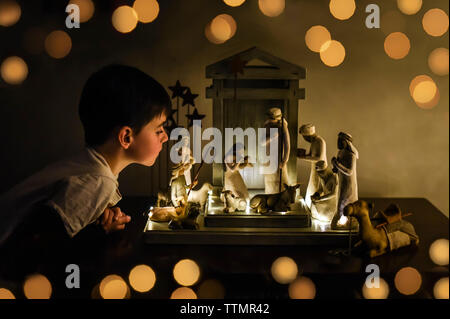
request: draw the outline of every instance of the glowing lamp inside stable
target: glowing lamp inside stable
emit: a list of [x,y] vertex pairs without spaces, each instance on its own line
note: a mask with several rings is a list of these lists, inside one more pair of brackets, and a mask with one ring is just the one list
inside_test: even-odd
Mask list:
[[188,259],[183,259],[178,262],[175,266],[173,270],[173,274],[174,278],[180,285],[185,286],[190,286],[195,284],[198,280],[200,276],[200,269],[196,262],[192,260]]
[[112,23],[114,27],[118,32],[125,33],[129,33],[135,29],[138,22],[138,16],[136,12],[132,7],[128,6],[120,6],[113,12],[112,19]]
[[243,4],[246,0],[223,0],[225,4],[227,4],[229,6],[233,7],[237,7]]
[[331,0],[329,4],[329,8],[332,15],[337,19],[342,20],[346,20],[352,17],[355,11],[356,7],[355,1],[353,0]]
[[199,299],[223,299],[225,296],[225,289],[221,283],[217,280],[213,279],[210,279],[205,281],[199,286],[197,293]]
[[52,57],[56,59],[61,59],[65,57],[70,53],[72,46],[72,42],[70,36],[66,32],[59,30],[51,32],[46,38],[45,43],[45,48],[48,54]]
[[185,287],[180,287],[173,291],[170,297],[170,299],[197,299],[197,295],[196,294],[191,288]]
[[135,290],[139,292],[147,292],[151,290],[154,286],[156,281],[156,277],[155,273],[152,268],[146,265],[138,265],[132,269],[129,275],[129,280],[131,287]]
[[52,286],[49,280],[44,276],[40,274],[36,274],[27,278],[25,282],[23,287],[24,293],[27,299],[50,299],[52,292]]
[[428,60],[428,64],[432,72],[436,74],[437,75],[444,76],[449,74],[449,50],[445,48],[437,48],[430,53]]
[[449,240],[447,239],[439,239],[435,241],[434,241],[430,247],[429,252],[430,257],[432,261],[436,264],[440,266],[445,266],[449,264]]
[[306,44],[309,49],[314,52],[321,52],[321,48],[325,49],[327,48],[322,46],[329,41],[331,41],[331,36],[329,31],[325,27],[320,25],[317,25],[312,27],[306,32],[305,39]]
[[297,265],[294,260],[289,257],[278,257],[273,263],[271,269],[271,273],[274,280],[281,284],[286,284],[290,283],[296,279],[298,273],[298,269]]
[[331,67],[337,67],[344,61],[346,53],[344,47],[339,41],[333,40],[325,42],[320,50],[320,57],[323,63],[328,66]]
[[433,291],[434,297],[437,299],[449,299],[449,277],[439,279],[434,286]]
[[21,14],[21,8],[19,4],[15,1],[11,0],[0,0],[0,26],[7,27],[11,26],[15,24],[19,21]]
[[403,13],[407,15],[413,15],[415,14],[421,9],[422,5],[422,0],[397,0],[397,5],[399,10]]
[[124,280],[120,276],[116,275],[109,275],[102,280],[99,288],[100,294],[103,299],[124,299],[127,295],[128,287]]
[[377,287],[370,287],[370,288],[365,284],[363,285],[362,292],[364,298],[367,299],[387,299],[387,298],[389,294],[389,287],[385,280],[383,278],[379,278],[379,286]]
[[447,14],[441,9],[436,8],[430,10],[426,12],[422,20],[422,24],[424,29],[426,33],[432,36],[437,37],[441,36],[446,33],[449,27],[449,19]]
[[136,0],[133,5],[133,8],[137,14],[138,18],[139,21],[143,23],[149,23],[153,21],[158,17],[160,9],[159,4],[156,0]]
[[398,60],[398,59],[402,59],[407,56],[410,50],[410,41],[408,37],[404,33],[398,32],[390,33],[386,38],[384,42],[384,49],[386,53],[390,58]]
[[285,7],[285,0],[258,0],[258,3],[260,11],[265,15],[269,17],[276,17],[280,15],[284,11]]
[[311,279],[302,276],[298,278],[289,285],[289,297],[292,299],[314,299],[316,294],[316,289],[315,285]]
[[397,290],[401,293],[405,295],[412,295],[416,293],[420,288],[422,283],[422,279],[420,273],[415,269],[411,267],[405,267],[400,270],[397,273],[394,280]]
[[0,67],[0,72],[1,76],[5,82],[11,84],[16,85],[20,84],[27,78],[28,74],[28,68],[26,62],[22,58],[15,56],[11,56],[13,57],[9,57],[3,61]]
[[78,6],[80,11],[80,22],[86,22],[91,19],[95,11],[95,6],[92,0],[70,0],[68,4],[74,4]]
[[0,299],[16,299],[13,293],[9,290],[5,288],[0,288]]

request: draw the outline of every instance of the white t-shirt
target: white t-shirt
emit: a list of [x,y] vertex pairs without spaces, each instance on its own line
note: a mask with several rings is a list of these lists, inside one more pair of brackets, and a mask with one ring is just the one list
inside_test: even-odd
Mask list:
[[36,204],[42,203],[51,207],[60,215],[69,236],[73,237],[82,229],[99,218],[107,207],[116,205],[122,198],[118,190],[117,176],[113,174],[107,162],[102,155],[91,148],[86,148],[80,153],[73,157],[63,161],[52,164],[30,177],[7,192],[0,197],[0,245],[11,234],[20,222],[24,220]]

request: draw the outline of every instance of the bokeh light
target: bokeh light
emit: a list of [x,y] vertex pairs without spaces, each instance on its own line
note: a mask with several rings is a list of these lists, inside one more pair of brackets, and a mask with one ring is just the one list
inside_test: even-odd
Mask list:
[[38,27],[30,27],[25,33],[23,43],[24,47],[29,53],[34,54],[39,54],[43,52],[44,48],[44,44],[47,34],[42,28]]
[[281,284],[286,284],[290,283],[296,279],[298,272],[298,267],[294,260],[289,257],[278,257],[272,264],[271,269],[271,273],[274,280]]
[[126,282],[120,276],[116,275],[108,275],[101,281],[99,289],[101,295],[103,299],[123,299],[126,297],[128,289]]
[[180,285],[185,286],[190,286],[196,283],[200,276],[200,269],[198,265],[193,260],[187,259],[183,259],[178,262],[175,266],[173,270],[173,274],[174,278]]
[[155,0],[136,0],[133,5],[133,7],[137,14],[138,18],[139,21],[143,23],[149,23],[153,21],[157,18],[158,15],[160,10],[159,3]]
[[136,12],[132,7],[124,5],[119,7],[113,12],[112,17],[112,23],[114,27],[118,32],[125,33],[129,33],[135,29],[138,22],[138,16]]
[[428,64],[432,72],[436,74],[437,75],[444,76],[449,74],[449,50],[446,48],[437,48],[430,53],[428,60]]
[[8,27],[13,25],[17,23],[19,21],[21,14],[21,8],[19,4],[15,1],[11,0],[0,0],[0,26]]
[[260,11],[265,15],[269,17],[276,17],[280,15],[284,11],[285,7],[285,0],[258,0],[258,3]]
[[370,288],[364,283],[362,290],[363,297],[366,299],[387,299],[387,298],[389,294],[389,287],[385,280],[383,278],[379,278],[379,287],[374,287]]
[[232,38],[235,34],[237,29],[237,25],[233,17],[227,14],[220,14],[213,19],[205,28],[205,35],[210,42],[216,44],[221,44],[227,41]]
[[385,38],[384,45],[384,49],[386,53],[390,58],[398,60],[398,59],[402,59],[407,56],[410,50],[410,42],[408,37],[404,33],[400,32],[395,32],[390,34]]
[[[325,26],[317,25],[312,27],[306,32],[305,39],[306,44],[309,49],[314,52],[320,52],[323,45],[329,41],[331,41],[331,37],[330,33]],[[327,48],[322,48],[325,49]]]
[[380,28],[385,35],[389,35],[391,33],[404,31],[406,26],[406,20],[405,16],[401,14],[398,10],[390,10],[392,11],[388,11],[381,16],[380,27]]
[[44,276],[40,274],[34,274],[36,275],[29,276],[26,280],[23,287],[24,293],[27,299],[50,299],[52,292],[52,286],[49,280]]
[[95,11],[95,6],[92,0],[70,0],[68,4],[73,4],[78,5],[80,12],[80,22],[82,23],[86,22],[91,19]]
[[338,41],[334,40],[331,40],[326,42],[321,49],[320,53],[320,57],[323,63],[328,66],[333,67],[339,66],[344,60],[346,54],[344,46]]
[[311,279],[302,276],[298,278],[289,285],[289,297],[292,299],[314,299],[316,294],[316,289],[315,285],[312,281]]
[[331,14],[337,19],[342,20],[346,20],[352,17],[355,11],[356,7],[355,1],[353,0],[330,0],[329,7]]
[[426,33],[432,36],[437,37],[441,36],[446,33],[449,27],[449,19],[447,14],[441,9],[435,8],[430,10],[426,12],[422,20],[422,24],[424,29]]
[[16,299],[13,293],[9,290],[5,288],[0,288],[0,299]]
[[197,291],[198,298],[203,299],[224,299],[225,295],[225,289],[223,285],[217,280],[213,279],[209,279],[201,283]]
[[227,41],[222,41],[220,40],[215,37],[212,32],[211,27],[211,22],[210,22],[206,25],[205,30],[205,35],[209,42],[213,43],[214,44],[221,44]]
[[449,277],[439,279],[434,286],[433,291],[434,297],[437,299],[449,299]]
[[5,82],[11,84],[16,85],[20,84],[27,78],[28,74],[28,68],[26,62],[22,58],[15,56],[11,56],[13,57],[9,57],[3,61],[0,67],[0,72],[1,76]]
[[237,7],[243,4],[246,0],[223,0],[225,4],[226,4],[232,7]]
[[445,266],[449,264],[449,240],[447,239],[438,239],[432,243],[429,250],[429,254],[432,261],[436,264],[440,266]]
[[394,280],[397,290],[401,293],[405,295],[412,295],[416,293],[420,288],[422,283],[422,279],[420,274],[415,268],[409,267],[404,267],[398,271],[396,275]]
[[397,0],[397,5],[400,11],[403,13],[407,15],[411,15],[415,14],[421,9],[422,5],[422,0]]
[[171,294],[170,299],[197,299],[197,295],[195,293],[191,288],[185,287],[181,287],[179,288],[178,288]]
[[57,30],[52,32],[46,37],[45,44],[45,48],[48,54],[52,57],[56,59],[61,59],[65,57],[70,53],[72,46],[72,42],[70,37],[65,31]]
[[440,96],[439,91],[432,78],[426,75],[419,75],[414,78],[411,82],[409,88],[410,94],[413,99],[418,106],[424,109],[429,109],[435,106],[439,101]]
[[129,276],[129,282],[133,289],[139,292],[147,292],[151,290],[154,286],[156,281],[156,277],[155,273],[152,268],[146,265],[138,265],[131,270]]

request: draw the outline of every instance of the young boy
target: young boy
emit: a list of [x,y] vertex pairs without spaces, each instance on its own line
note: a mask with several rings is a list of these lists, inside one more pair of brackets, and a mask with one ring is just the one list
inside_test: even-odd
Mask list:
[[88,225],[96,224],[101,225],[106,232],[122,229],[131,219],[115,206],[121,199],[117,179],[119,174],[124,168],[133,163],[152,166],[168,138],[163,126],[171,106],[171,101],[165,89],[154,79],[135,68],[119,65],[111,65],[101,69],[90,77],[84,87],[79,105],[79,115],[84,129],[86,148],[79,154],[69,159],[51,165],[29,178],[0,197],[0,246],[13,253],[33,245],[44,247],[48,243],[72,238]]

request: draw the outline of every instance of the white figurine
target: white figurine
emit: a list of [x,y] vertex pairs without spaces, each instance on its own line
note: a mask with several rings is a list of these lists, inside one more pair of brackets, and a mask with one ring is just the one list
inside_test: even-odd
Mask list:
[[311,196],[311,211],[312,217],[321,221],[326,222],[330,222],[334,216],[337,208],[338,192],[338,179],[337,174],[333,172],[331,168],[323,161],[318,161],[315,167],[317,174],[319,178],[319,185],[317,192]]
[[188,185],[186,183],[184,172],[190,169],[192,165],[189,163],[185,163],[181,162],[173,166],[172,171],[172,177],[169,183],[171,191],[171,200],[174,207],[178,207],[184,204],[187,204],[188,199],[187,196],[187,189]]
[[[190,140],[189,136],[184,136],[180,139],[183,143],[178,152],[181,157],[181,162],[186,164],[189,163],[191,164],[191,168],[194,163],[195,165],[195,160],[192,155],[192,153],[190,149]],[[187,169],[186,169],[184,173],[186,184],[189,185],[191,184],[191,169]]]
[[338,210],[333,219],[332,226],[336,227],[338,222],[343,215],[344,209],[347,205],[358,201],[357,175],[356,172],[356,162],[359,157],[358,151],[353,144],[352,136],[341,131],[338,135],[338,148],[339,150],[337,156],[332,158],[333,170],[338,173],[339,183]]
[[244,146],[240,143],[236,143],[228,153],[225,157],[224,162],[224,167],[225,171],[224,178],[224,190],[229,190],[233,193],[235,197],[243,199],[247,201],[249,198],[249,193],[246,185],[239,170],[244,169],[246,167],[252,167],[253,165],[247,161],[249,160],[248,156],[244,156]]
[[[278,168],[275,172],[271,172],[267,174],[264,174],[265,188],[265,194],[271,194],[280,193],[285,189],[284,185],[290,185],[287,168],[287,163],[289,159],[290,151],[290,138],[287,121],[284,119],[280,108],[270,108],[267,114],[268,118],[263,126],[267,129],[267,137],[265,146],[269,147],[271,142],[278,138],[278,144],[281,155],[281,162],[280,160],[280,156],[276,159],[278,162]],[[279,132],[270,138],[270,128],[277,128]],[[281,171],[281,188],[280,185],[280,169]]]
[[324,161],[327,165],[326,150],[326,143],[324,139],[316,134],[314,125],[310,124],[305,124],[299,128],[299,133],[303,136],[304,140],[311,144],[308,154],[305,149],[298,149],[297,153],[297,157],[303,160],[311,162],[311,171],[305,197],[305,202],[308,207],[311,208],[311,196],[318,191],[319,183],[319,179],[315,168],[317,161]]

